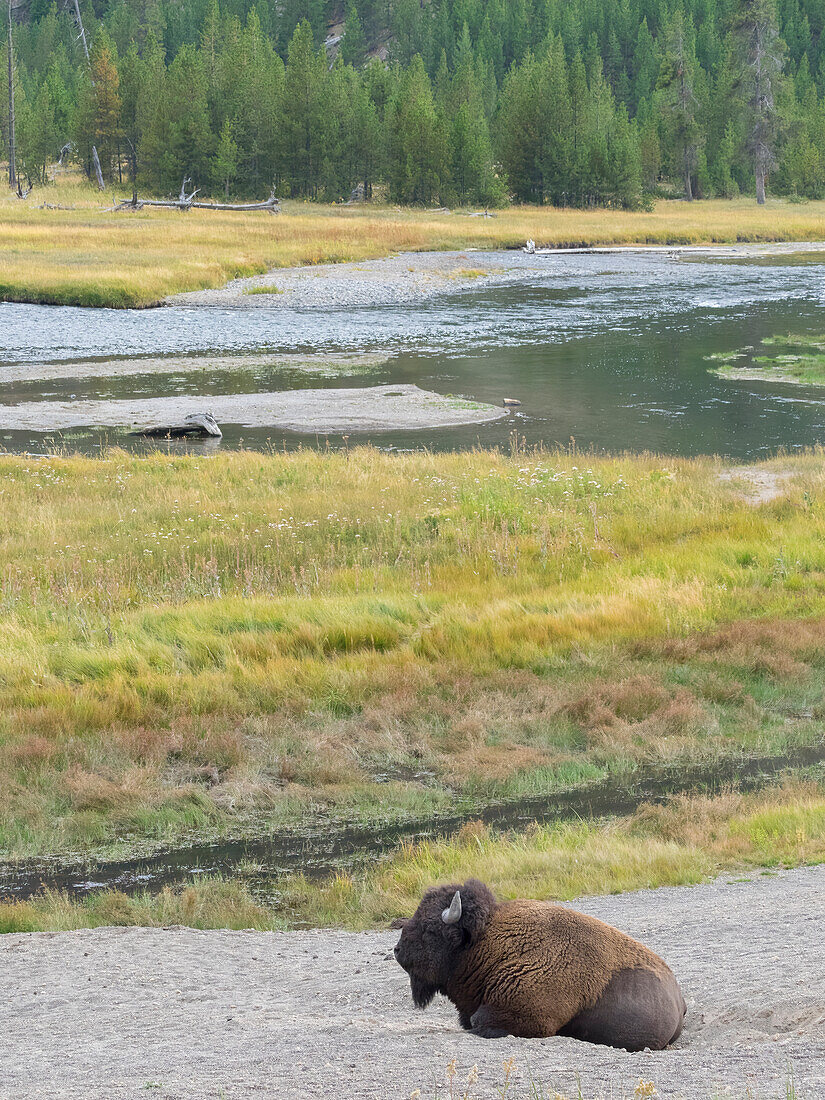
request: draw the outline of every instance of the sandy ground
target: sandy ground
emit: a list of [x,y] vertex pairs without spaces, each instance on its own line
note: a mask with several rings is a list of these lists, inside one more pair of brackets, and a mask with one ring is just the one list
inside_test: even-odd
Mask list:
[[[504,1083],[504,1059],[516,1061],[509,1097],[551,1100],[555,1091],[585,1100],[631,1098],[640,1079],[655,1084],[657,1096],[701,1100],[726,1096],[763,1100],[820,1100],[825,1094],[825,866],[742,880],[582,900],[576,907],[611,922],[662,952],[680,978],[689,1006],[688,1026],[675,1049],[630,1055],[565,1039],[483,1041],[459,1031],[452,1007],[440,999],[423,1014],[412,1008],[406,977],[390,955],[398,933],[295,932],[272,933],[121,929],[0,937],[0,966],[4,994],[0,1008],[0,1097],[4,1100],[50,1097],[95,1100],[152,1095],[161,1098],[382,1098],[444,1095],[445,1069],[456,1058],[460,1097],[494,1098]],[[478,1066],[478,1082],[466,1088],[472,1066]],[[545,1092],[530,1093],[530,1076]],[[792,1078],[796,1092],[785,1093]]]
[[787,489],[789,480],[793,477],[794,471],[782,469],[763,469],[747,466],[738,466],[722,471],[719,476],[721,481],[729,482],[741,487],[741,494],[748,503],[755,505],[767,503],[782,496]]
[[301,389],[277,392],[198,396],[171,395],[166,397],[116,400],[46,400],[0,406],[0,430],[27,430],[46,432],[93,426],[100,427],[146,428],[177,423],[190,413],[212,413],[219,425],[234,424],[250,427],[267,427],[306,433],[360,432],[445,427],[487,422],[507,415],[507,409],[422,390],[411,383],[360,388]]

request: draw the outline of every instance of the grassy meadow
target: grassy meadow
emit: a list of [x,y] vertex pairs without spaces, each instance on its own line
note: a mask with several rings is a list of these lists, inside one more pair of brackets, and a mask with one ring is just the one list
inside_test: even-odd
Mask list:
[[297,876],[283,880],[276,897],[263,902],[240,880],[199,879],[189,885],[129,896],[119,891],[103,892],[77,903],[64,894],[47,892],[29,901],[0,903],[0,933],[121,925],[165,926],[179,923],[197,928],[284,929],[299,927],[343,927],[354,930],[386,927],[391,920],[412,914],[424,890],[436,882],[461,882],[473,875],[490,884],[500,899],[525,896],[545,900],[568,900],[583,896],[662,886],[693,885],[726,872],[740,875],[776,873],[775,869],[825,861],[825,784],[791,783],[770,791],[747,795],[732,793],[720,797],[680,796],[666,806],[644,805],[635,814],[603,824],[575,823],[533,827],[522,833],[491,835],[481,823],[466,825],[456,836],[402,848],[396,855],[353,876],[340,874],[320,884]]
[[37,188],[22,202],[10,193],[0,194],[0,300],[127,308],[153,305],[172,293],[220,286],[232,278],[257,274],[273,268],[374,258],[400,251],[515,247],[531,238],[541,245],[562,246],[641,243],[674,244],[750,241],[801,241],[825,239],[825,201],[797,204],[775,201],[758,208],[752,200],[659,201],[651,212],[561,210],[547,207],[512,207],[487,218],[384,206],[344,207],[286,201],[283,214],[192,211],[187,214],[156,208],[114,213],[106,209],[126,192],[101,194],[75,176],[66,175],[47,188]]
[[776,754],[821,742],[825,722],[825,469],[821,452],[776,461],[789,476],[780,498],[755,508],[713,460],[485,452],[390,455],[365,447],[342,453],[228,453],[210,457],[110,453],[103,458],[0,456],[0,613],[0,859],[79,853],[116,856],[226,835],[241,836],[311,820],[386,823],[534,796],[647,767]]

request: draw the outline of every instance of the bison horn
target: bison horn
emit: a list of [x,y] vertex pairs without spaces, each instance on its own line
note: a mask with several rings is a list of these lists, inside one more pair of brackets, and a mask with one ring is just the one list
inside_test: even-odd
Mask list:
[[442,915],[442,919],[445,924],[452,924],[456,923],[461,919],[462,911],[462,905],[460,891],[456,890],[448,909],[443,910]]

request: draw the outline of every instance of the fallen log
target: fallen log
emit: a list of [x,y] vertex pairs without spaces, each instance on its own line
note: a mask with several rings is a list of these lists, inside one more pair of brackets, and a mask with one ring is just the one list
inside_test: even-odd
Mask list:
[[164,426],[151,426],[146,428],[133,430],[130,434],[154,438],[179,438],[191,436],[218,438],[222,438],[222,433],[214,417],[208,413],[193,413],[186,416],[181,423]]
[[157,199],[138,199],[136,195],[110,208],[110,212],[117,212],[129,210],[139,210],[146,206],[164,207],[178,209],[185,212],[193,208],[223,211],[245,211],[266,210],[273,214],[280,214],[280,200],[273,193],[266,201],[247,203],[223,203],[217,202],[195,201],[193,196],[183,196],[176,199],[161,200]]

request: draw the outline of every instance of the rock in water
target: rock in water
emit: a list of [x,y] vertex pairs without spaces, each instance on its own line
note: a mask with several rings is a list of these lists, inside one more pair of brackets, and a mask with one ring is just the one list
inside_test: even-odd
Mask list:
[[503,405],[506,407],[516,407],[521,405],[522,403],[520,400],[512,398],[503,398]]
[[189,436],[221,438],[222,433],[213,415],[209,413],[194,413],[186,416],[181,423],[164,426],[154,426],[136,430],[130,434],[152,437],[169,438],[177,438]]

